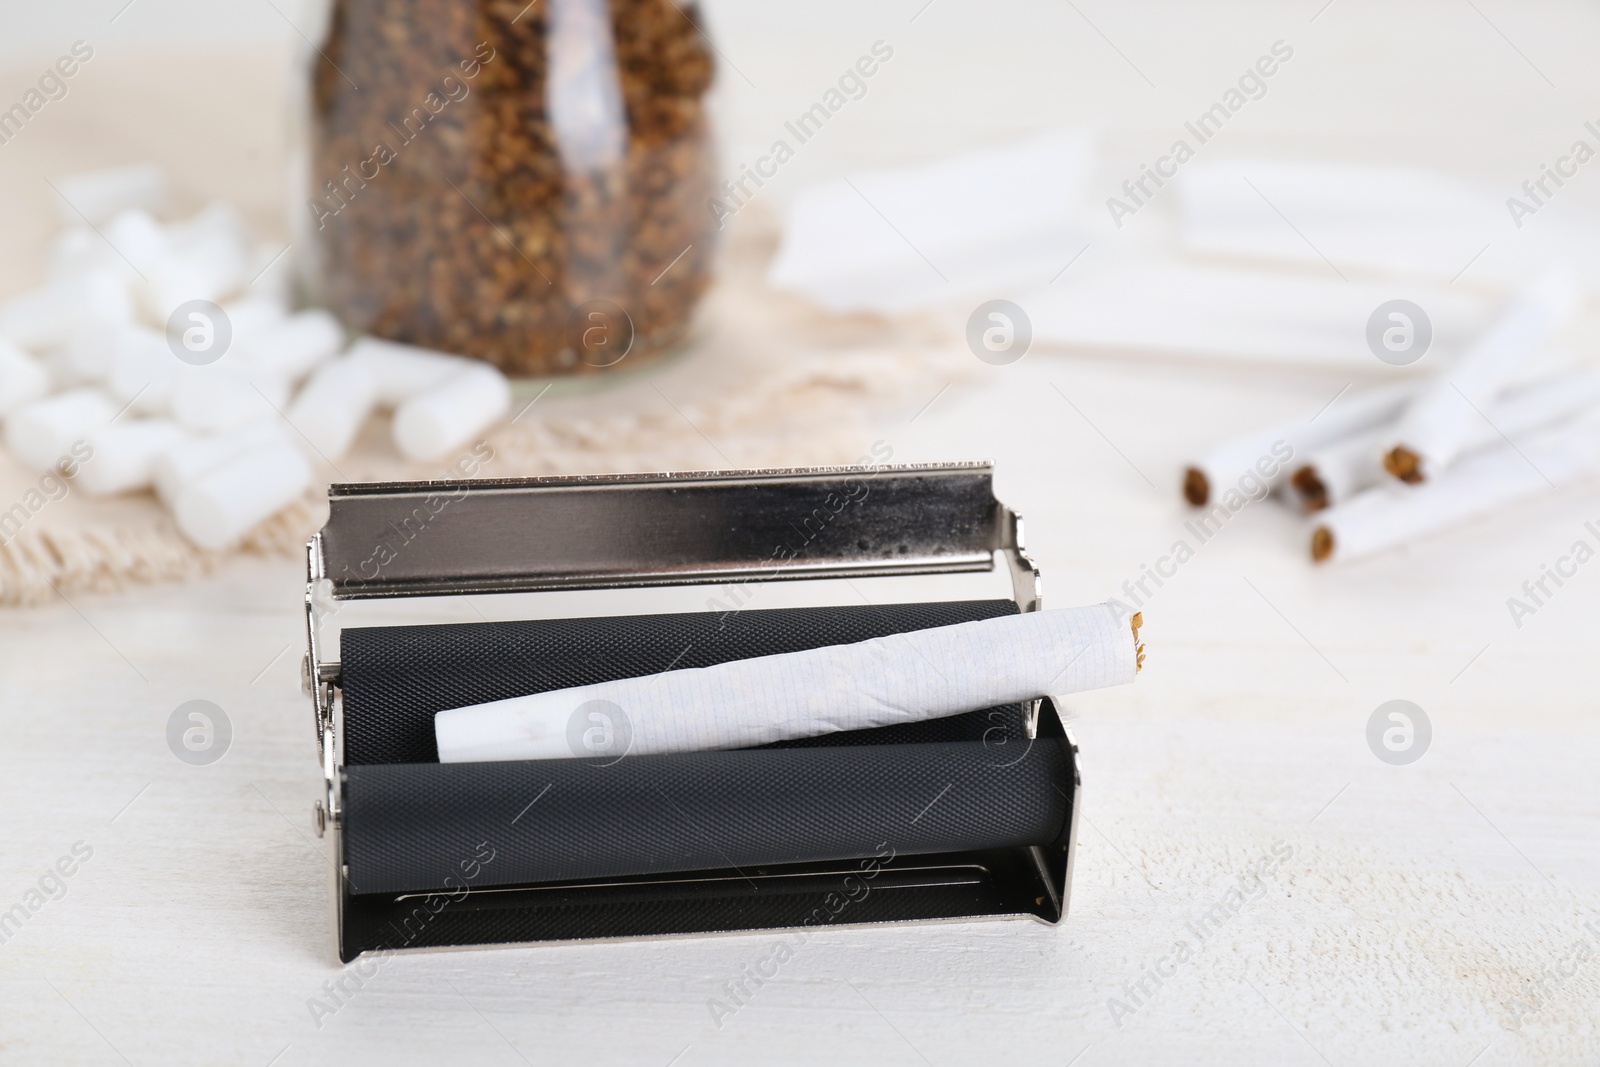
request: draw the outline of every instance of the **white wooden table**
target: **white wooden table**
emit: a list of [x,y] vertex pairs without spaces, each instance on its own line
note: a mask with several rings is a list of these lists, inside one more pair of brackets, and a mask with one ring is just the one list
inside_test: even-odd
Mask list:
[[[308,703],[298,691],[300,565],[294,560],[242,563],[205,582],[0,614],[0,916],[76,847],[93,852],[0,948],[0,1062],[114,1064],[743,1063],[747,1062],[1153,1064],[1580,1063],[1600,1056],[1600,733],[1595,723],[1600,574],[1584,570],[1518,630],[1504,603],[1600,516],[1591,485],[1552,496],[1411,550],[1336,570],[1310,567],[1298,517],[1264,506],[1238,516],[1147,603],[1150,662],[1137,685],[1074,703],[1087,784],[1071,913],[1058,928],[1021,921],[822,931],[720,1028],[707,1005],[772,939],[762,935],[396,955],[327,1017],[311,1005],[347,974],[332,960],[326,859],[309,817],[319,786]],[[1411,5],[1389,16],[1342,1],[1321,16],[1239,6],[1212,18],[1081,5],[1083,12],[980,11],[940,0],[928,11],[767,15],[713,6],[721,46],[761,89],[729,86],[730,159],[876,38],[894,35],[910,76],[806,168],[926,151],[941,122],[971,143],[1006,102],[1008,130],[1099,116],[1135,157],[1275,38],[1295,34],[1307,74],[1239,137],[1373,158],[1394,147],[1515,179],[1562,146],[1598,76],[1583,58],[1600,32],[1592,13]],[[1037,354],[951,389],[912,423],[924,396],[874,429],[901,460],[992,456],[1002,499],[1023,513],[1050,604],[1103,600],[1169,548],[1187,518],[1175,484],[1188,450],[1246,422],[1326,401],[1343,381]],[[235,737],[221,762],[197,768],[174,759],[165,736],[172,709],[197,697],[225,708]],[[1364,739],[1368,716],[1391,698],[1415,700],[1433,722],[1431,749],[1411,767],[1381,763]],[[220,106],[206,91],[238,65],[198,61],[174,111],[108,137],[158,130]],[[1289,857],[1200,942],[1191,931],[1274,846]],[[43,138],[0,164],[7,184],[87,149]],[[217,127],[212,172],[246,174],[248,133]],[[1161,88],[1152,91],[1086,23],[1088,18]],[[40,236],[32,220],[6,220],[18,248]],[[1551,91],[1487,18],[1564,88]],[[875,150],[871,123],[882,120],[899,140]],[[96,129],[88,102],[62,125]],[[916,100],[909,86],[938,84],[939,98]]]

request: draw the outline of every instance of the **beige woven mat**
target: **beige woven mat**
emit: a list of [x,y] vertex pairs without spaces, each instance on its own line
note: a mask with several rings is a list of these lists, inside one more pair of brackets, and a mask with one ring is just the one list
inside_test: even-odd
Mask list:
[[[928,317],[890,321],[869,317],[828,317],[759,283],[777,238],[770,219],[747,211],[722,249],[718,281],[702,306],[692,340],[676,355],[605,379],[556,382],[540,397],[538,385],[512,406],[520,416],[484,435],[494,455],[477,473],[478,477],[681,470],[849,463],[869,453],[875,425],[902,423],[945,384],[967,376],[973,363],[949,328]],[[234,552],[209,552],[190,545],[150,493],[91,500],[75,490],[42,506],[0,551],[0,605],[36,604],[79,591],[109,591],[203,575],[237,553],[296,553],[325,518],[326,482],[446,477],[454,457],[427,466],[405,462],[390,447],[388,419],[373,418],[354,449],[333,468],[321,466],[319,483],[298,502],[253,530]],[[0,452],[0,513],[39,486],[39,478]]]

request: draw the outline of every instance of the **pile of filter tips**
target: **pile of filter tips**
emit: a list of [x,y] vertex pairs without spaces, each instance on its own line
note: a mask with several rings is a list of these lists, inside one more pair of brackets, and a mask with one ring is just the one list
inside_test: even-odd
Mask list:
[[[1190,504],[1206,510],[1190,522],[1211,531],[1248,503],[1272,493],[1313,515],[1309,549],[1315,561],[1352,559],[1407,544],[1600,471],[1600,370],[1559,359],[1537,359],[1582,307],[1584,292],[1571,273],[1554,270],[1518,288],[1485,330],[1457,358],[1426,379],[1356,392],[1347,390],[1314,411],[1213,448],[1186,469],[1182,492]],[[1410,329],[1402,312],[1390,329]]]
[[219,202],[182,221],[157,220],[169,200],[166,178],[157,166],[138,165],[56,179],[64,229],[52,243],[43,285],[0,304],[0,410],[6,450],[36,472],[56,471],[89,497],[153,490],[185,536],[203,548],[223,548],[304,494],[313,481],[313,462],[337,465],[375,409],[391,409],[393,446],[408,460],[445,459],[505,416],[512,396],[501,372],[483,362],[368,337],[350,338],[338,319],[323,309],[291,311],[287,250],[255,244],[237,211]]

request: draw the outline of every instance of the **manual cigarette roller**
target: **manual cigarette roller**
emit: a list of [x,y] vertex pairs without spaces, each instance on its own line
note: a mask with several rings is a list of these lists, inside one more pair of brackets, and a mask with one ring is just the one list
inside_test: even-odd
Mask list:
[[[314,691],[327,794],[318,811],[333,853],[340,958],[376,949],[685,933],[811,925],[1016,915],[1057,922],[1065,912],[1076,811],[1076,750],[1048,697],[750,747],[613,756],[586,743],[585,732],[628,726],[579,715],[572,724],[575,749],[563,757],[439,763],[433,719],[442,710],[864,642],[1035,611],[1037,575],[1021,549],[1019,520],[993,498],[986,464],[332,487],[329,523],[310,545],[308,680]],[[992,570],[999,565],[1011,576],[1015,599],[746,610],[345,629],[337,662],[326,661],[314,600],[736,582],[751,592],[767,581]],[[449,501],[375,574],[372,548],[428,499]],[[1124,616],[1116,626],[1132,671],[1134,637]],[[828,909],[852,885],[849,908]]]

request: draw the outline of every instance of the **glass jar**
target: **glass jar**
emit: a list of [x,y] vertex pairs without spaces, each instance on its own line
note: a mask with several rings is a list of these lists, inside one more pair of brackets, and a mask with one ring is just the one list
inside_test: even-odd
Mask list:
[[660,353],[684,337],[695,305],[709,283],[716,221],[710,209],[714,162],[705,103],[714,68],[695,4],[651,0],[320,0],[302,74],[299,194],[291,205],[300,274],[311,302],[326,305],[356,331],[484,359],[516,378],[590,372]]

